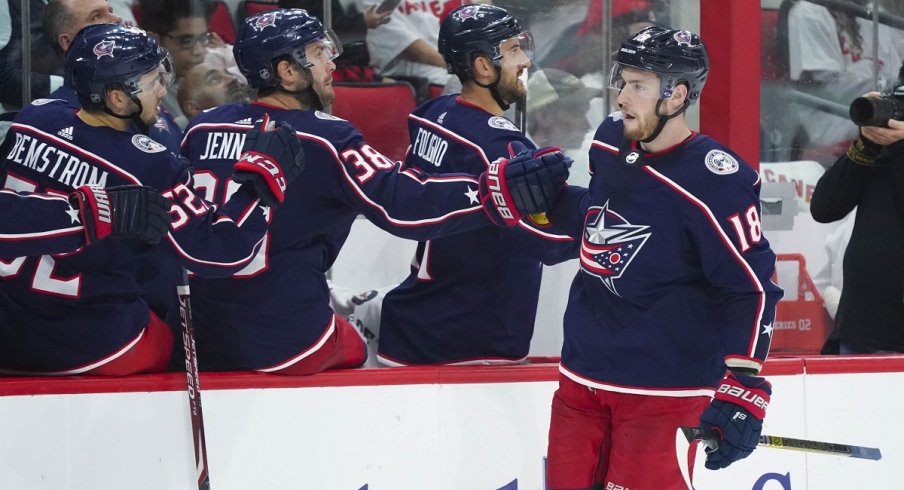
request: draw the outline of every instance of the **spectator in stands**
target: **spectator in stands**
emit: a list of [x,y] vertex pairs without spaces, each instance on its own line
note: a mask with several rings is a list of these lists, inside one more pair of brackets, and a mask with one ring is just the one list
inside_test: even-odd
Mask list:
[[[842,219],[856,207],[854,227],[844,255],[843,286],[835,320],[839,341],[839,354],[854,354],[904,352],[904,225],[904,120],[888,120],[888,128],[863,126],[859,137],[819,180],[812,196],[810,211],[816,221],[827,223]],[[875,91],[867,96],[879,96]]]
[[[23,101],[23,82],[27,74],[23,70],[21,21],[22,17],[21,4],[20,0],[5,0],[6,4],[0,11],[0,33],[6,33],[0,37],[0,87],[0,102],[6,110],[12,110],[27,104],[30,100]],[[45,2],[40,0],[30,0],[28,5],[31,22],[28,35],[31,42],[31,56],[30,90],[32,99],[44,97],[63,84],[62,73],[62,61],[53,54],[49,44],[40,29],[40,21]]]
[[[791,7],[788,14],[789,75],[801,91],[846,106],[860,94],[876,89],[885,90],[895,81],[903,56],[893,40],[901,35],[888,26],[880,24],[878,30],[878,52],[873,42],[873,25],[869,19],[857,16],[851,11],[825,7],[809,1],[800,1]],[[802,133],[796,146],[811,150],[807,157],[829,163],[834,160],[857,135],[857,127],[847,118],[811,104],[800,104],[798,110]],[[878,80],[874,79],[874,68],[878,64]]]
[[[418,92],[423,94],[427,84],[445,85],[450,78],[445,62],[437,49],[437,44],[440,25],[446,4],[460,3],[465,2],[431,2],[420,0],[403,0],[393,12],[389,22],[368,31],[366,41],[372,65],[376,67],[379,75],[412,82]],[[365,10],[379,3],[377,0],[354,0],[360,10]]]
[[140,10],[140,27],[157,39],[161,46],[168,50],[174,64],[175,82],[162,104],[165,110],[171,114],[179,127],[184,128],[188,121],[179,106],[177,96],[179,87],[186,74],[195,66],[203,62],[207,53],[206,49],[212,39],[208,29],[205,4],[200,0],[139,0]]
[[240,79],[228,71],[205,62],[192,68],[184,78],[177,95],[180,108],[189,121],[199,113],[210,108],[233,102],[247,102],[250,98],[250,92],[244,77]]

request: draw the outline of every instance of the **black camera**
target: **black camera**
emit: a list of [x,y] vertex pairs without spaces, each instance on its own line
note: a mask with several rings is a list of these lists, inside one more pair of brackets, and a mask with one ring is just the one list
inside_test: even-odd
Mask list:
[[901,66],[897,83],[891,94],[883,94],[879,97],[858,97],[851,104],[849,110],[850,119],[859,126],[868,126],[889,127],[887,122],[891,119],[904,121],[904,65]]

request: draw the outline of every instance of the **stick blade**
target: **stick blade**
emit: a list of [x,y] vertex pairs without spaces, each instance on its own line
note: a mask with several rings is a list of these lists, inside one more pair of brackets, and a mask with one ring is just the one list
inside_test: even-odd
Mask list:
[[851,446],[851,457],[872,460],[877,461],[882,458],[881,452],[879,448]]

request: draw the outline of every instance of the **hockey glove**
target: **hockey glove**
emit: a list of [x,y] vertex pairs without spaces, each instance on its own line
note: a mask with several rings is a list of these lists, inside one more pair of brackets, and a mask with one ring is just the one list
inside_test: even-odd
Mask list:
[[70,202],[74,208],[78,208],[79,216],[85,230],[86,243],[90,245],[104,238],[136,238],[151,244],[156,244],[168,231],[172,218],[169,212],[171,205],[170,201],[149,187],[130,185],[106,188],[83,186],[75,189],[69,196]]
[[500,158],[489,165],[488,170],[479,177],[479,188],[480,198],[483,208],[493,223],[499,226],[513,226],[527,214],[533,215],[545,213],[552,208],[559,193],[564,187],[572,161],[557,148],[547,147],[535,150],[528,150],[522,143],[516,142],[510,145],[510,159]]
[[708,454],[705,464],[706,468],[713,470],[724,468],[737,461],[750,455],[758,443],[762,428],[762,422],[771,397],[771,384],[764,378],[737,373],[729,373],[719,386],[709,407],[705,409],[700,418],[700,427],[711,429],[720,437],[717,448]]
[[269,117],[265,115],[260,127],[247,133],[240,158],[235,162],[233,180],[241,184],[248,184],[264,205],[273,207],[284,201],[286,188],[300,174],[304,167],[304,152],[292,126],[284,122],[275,126],[270,122]]

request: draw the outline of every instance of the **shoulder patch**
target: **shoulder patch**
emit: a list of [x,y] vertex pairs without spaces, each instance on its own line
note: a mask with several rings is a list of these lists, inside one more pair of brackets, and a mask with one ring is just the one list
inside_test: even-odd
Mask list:
[[488,119],[488,125],[493,128],[509,130],[517,132],[520,132],[516,125],[504,117],[495,116]]
[[32,100],[31,105],[39,106],[47,104],[55,101],[59,101],[63,99],[59,99],[41,98],[40,98],[41,99]]
[[328,120],[332,120],[343,121],[345,120],[332,115],[321,111],[315,111],[315,116],[319,119]]
[[738,171],[739,167],[738,161],[732,155],[720,150],[715,149],[709,151],[705,158],[705,162],[708,169],[712,172],[718,175],[725,175],[732,174]]
[[146,135],[137,134],[132,137],[132,144],[140,150],[146,153],[158,153],[166,150],[167,147],[155,141]]

